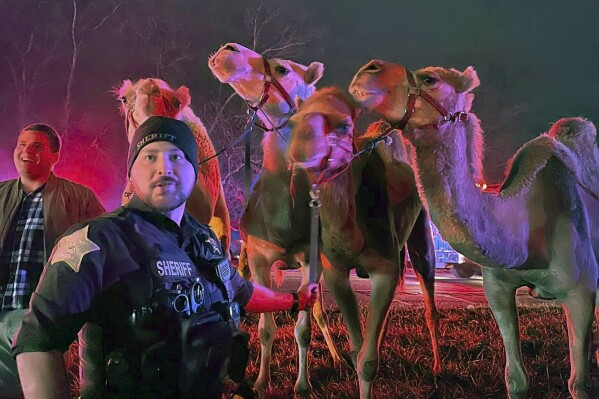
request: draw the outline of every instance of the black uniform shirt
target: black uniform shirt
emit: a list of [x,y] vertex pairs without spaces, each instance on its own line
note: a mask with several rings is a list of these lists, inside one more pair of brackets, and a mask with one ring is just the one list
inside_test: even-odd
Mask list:
[[[140,201],[132,201],[128,205],[91,221],[74,226],[63,235],[54,249],[30,303],[30,310],[25,314],[21,328],[16,334],[13,344],[13,352],[15,356],[23,352],[45,352],[53,350],[66,351],[84,322],[91,321],[105,328],[117,328],[134,310],[147,305],[158,285],[163,284],[167,287],[190,283],[201,277],[209,298],[214,301],[225,299],[238,302],[242,307],[246,305],[253,292],[253,285],[242,278],[228,262],[214,234],[208,227],[198,223],[186,212],[179,228],[173,221],[157,213],[142,211],[134,206]],[[220,263],[221,272],[217,275],[214,262]],[[228,280],[224,285],[220,280]]]

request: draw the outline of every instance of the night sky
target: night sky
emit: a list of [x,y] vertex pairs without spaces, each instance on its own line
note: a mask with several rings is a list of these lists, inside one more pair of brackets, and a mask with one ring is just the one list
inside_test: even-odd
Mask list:
[[[284,27],[299,27],[296,37],[313,37],[308,43],[296,47],[285,57],[304,63],[317,60],[325,63],[325,75],[318,86],[336,85],[346,88],[357,69],[373,57],[404,64],[411,69],[432,65],[463,69],[472,64],[477,71],[482,84],[475,92],[474,112],[481,118],[486,134],[486,176],[491,183],[501,181],[506,161],[523,143],[549,128],[551,122],[566,116],[582,116],[599,123],[599,106],[594,94],[599,92],[599,23],[599,2],[590,0],[580,1],[381,1],[311,0],[307,1],[185,0],[77,1],[79,19],[76,31],[79,44],[77,63],[72,75],[71,106],[67,130],[64,108],[73,49],[71,40],[72,0],[50,1],[3,0],[0,5],[3,24],[0,31],[0,179],[16,177],[11,155],[21,125],[41,120],[68,132],[68,144],[56,172],[95,188],[108,210],[118,205],[124,180],[127,142],[117,103],[110,90],[124,79],[157,76],[167,80],[172,86],[185,85],[191,89],[192,109],[209,125],[212,110],[232,92],[212,77],[206,63],[208,55],[229,40],[252,47],[250,16],[282,14],[263,27],[257,50],[262,51],[271,40],[285,35]],[[227,144],[216,127],[210,133],[217,149]],[[242,113],[241,101],[233,100],[230,106]],[[31,50],[27,53],[32,32]]]

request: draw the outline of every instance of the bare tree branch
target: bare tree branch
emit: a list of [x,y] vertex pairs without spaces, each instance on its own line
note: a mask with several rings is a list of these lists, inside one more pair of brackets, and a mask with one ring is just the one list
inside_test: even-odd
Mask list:
[[110,13],[105,16],[104,17],[100,22],[95,25],[92,29],[94,31],[101,27],[102,25],[114,15],[121,6],[123,4],[120,2],[113,7]]

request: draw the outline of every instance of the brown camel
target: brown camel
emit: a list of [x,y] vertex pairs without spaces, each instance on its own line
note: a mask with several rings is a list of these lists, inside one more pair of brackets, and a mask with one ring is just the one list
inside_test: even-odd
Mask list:
[[[121,110],[125,118],[127,136],[129,141],[137,127],[150,116],[155,115],[165,116],[181,120],[187,123],[192,130],[198,144],[198,151],[200,164],[197,182],[186,205],[186,209],[199,221],[210,225],[222,242],[226,251],[230,243],[230,222],[229,213],[226,205],[218,160],[214,158],[215,150],[206,130],[200,119],[196,116],[190,107],[191,99],[188,88],[182,85],[175,91],[163,80],[152,78],[138,80],[135,84],[126,79],[116,91],[118,97],[121,102]],[[124,194],[123,203],[127,202],[132,192],[130,185]]]
[[[264,163],[251,194],[250,201],[242,218],[242,224],[254,230],[247,235],[247,247],[254,247],[253,251],[266,251],[255,261],[250,255],[250,270],[270,282],[270,265],[279,260],[288,265],[298,264],[288,257],[284,259],[285,250],[289,254],[296,250],[300,241],[307,248],[309,236],[308,212],[309,188],[296,182],[294,197],[287,197],[292,207],[291,211],[274,208],[281,205],[282,192],[289,193],[291,176],[287,170],[287,145],[282,137],[289,137],[290,128],[286,124],[293,111],[285,95],[271,87],[268,99],[258,114],[266,131],[263,142]],[[401,150],[395,147],[402,142],[395,139],[392,146],[387,147],[377,146],[376,150],[387,160],[385,169],[389,185],[388,189],[393,208],[396,233],[404,243],[407,236],[411,260],[424,293],[426,318],[431,335],[434,358],[433,371],[436,376],[442,370],[438,347],[438,315],[434,302],[435,253],[427,214],[424,210],[417,194],[412,170],[402,157]],[[221,82],[230,84],[241,97],[251,105],[259,104],[264,92],[265,73],[262,56],[238,44],[231,43],[222,47],[209,61],[209,67]],[[308,68],[287,60],[272,59],[268,61],[275,75],[291,98],[306,99],[314,90],[314,84],[322,75],[322,64],[312,63]],[[264,335],[261,366],[256,386],[263,387],[269,380],[270,347],[274,338],[274,324],[267,323],[262,331],[267,331]],[[283,250],[277,254],[269,247],[264,247],[263,241],[274,244]],[[302,237],[295,241],[281,242],[279,236]],[[372,138],[367,135],[358,139],[358,145],[362,145]],[[400,179],[392,178],[398,174],[405,177],[409,184],[402,184]],[[380,134],[376,129],[371,129],[369,135]],[[306,248],[301,259],[307,259]],[[307,372],[300,366],[300,374]],[[317,79],[311,78],[316,71]],[[261,187],[272,187],[268,191]],[[300,357],[300,365],[304,364]]]
[[[281,268],[297,268],[302,266],[302,284],[308,283],[309,274],[307,266],[310,242],[309,223],[310,218],[309,197],[310,188],[304,180],[295,181],[288,169],[287,142],[290,132],[287,122],[296,105],[286,97],[306,98],[313,93],[315,84],[323,75],[323,64],[316,62],[306,66],[287,60],[271,59],[266,61],[274,77],[288,95],[284,95],[281,90],[271,85],[268,91],[268,99],[260,107],[258,114],[265,131],[262,143],[264,157],[261,170],[252,185],[249,198],[240,222],[240,229],[244,243],[240,266],[246,259],[253,278],[260,284],[271,287],[271,268],[273,264]],[[231,43],[224,46],[209,58],[208,64],[212,72],[221,82],[230,84],[241,97],[251,105],[258,105],[264,97],[266,72],[262,56],[238,44]],[[299,354],[298,375],[294,389],[298,395],[307,396],[311,391],[308,373],[307,352],[311,337],[310,312],[302,311],[298,315],[295,331]],[[276,327],[272,313],[261,313],[259,324],[261,347],[260,371],[254,386],[262,392],[270,382],[270,366]],[[322,332],[335,363],[339,363],[341,359],[332,340],[320,300],[314,307],[312,314]],[[318,270],[318,279],[322,273]]]
[[[380,346],[388,312],[397,286],[403,273],[403,263],[399,262],[399,249],[405,245],[408,233],[399,238],[395,233],[391,198],[388,193],[384,162],[376,153],[353,161],[353,151],[354,121],[358,113],[357,106],[346,93],[337,88],[320,89],[303,104],[291,119],[293,129],[288,151],[296,173],[316,185],[320,192],[321,204],[321,257],[324,279],[339,306],[348,330],[352,359],[358,373],[360,398],[369,398],[378,367]],[[350,284],[349,273],[353,267],[365,271],[373,284],[363,331],[357,301]],[[413,174],[399,173],[393,169],[394,176],[406,178],[405,186],[414,185]],[[410,225],[414,224],[419,212],[408,212],[412,219]],[[404,189],[401,197],[410,195],[410,189]],[[404,169],[412,171],[407,163]]]
[[484,290],[502,335],[507,359],[505,373],[507,391],[510,399],[525,398],[529,382],[521,357],[515,296],[516,289],[526,285],[537,297],[560,300],[565,312],[569,338],[571,370],[568,387],[573,399],[590,399],[586,387],[588,382],[590,337],[598,280],[596,244],[592,242],[590,226],[597,226],[597,215],[587,211],[580,182],[580,167],[576,155],[564,144],[546,135],[542,135],[523,146],[512,159],[510,169],[499,194],[484,193],[475,184],[481,175],[482,133],[478,119],[470,110],[474,96],[470,91],[479,85],[478,76],[471,66],[463,72],[441,68],[425,68],[412,73],[403,66],[373,59],[358,71],[350,86],[350,91],[357,101],[403,129],[403,136],[414,148],[418,189],[443,237],[457,250],[483,267]]

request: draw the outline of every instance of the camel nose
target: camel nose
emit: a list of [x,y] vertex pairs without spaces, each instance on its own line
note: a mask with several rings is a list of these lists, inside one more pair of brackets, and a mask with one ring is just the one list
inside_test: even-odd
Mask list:
[[227,43],[227,44],[223,46],[223,50],[227,50],[233,52],[239,52],[239,51],[235,45],[231,43]]
[[382,69],[382,61],[374,59],[368,63],[360,69],[360,72],[373,73],[378,73],[383,70]]

